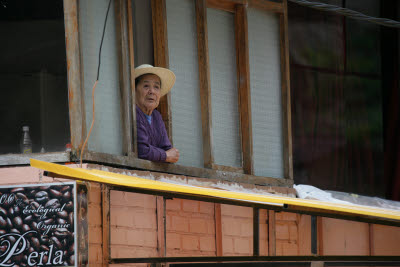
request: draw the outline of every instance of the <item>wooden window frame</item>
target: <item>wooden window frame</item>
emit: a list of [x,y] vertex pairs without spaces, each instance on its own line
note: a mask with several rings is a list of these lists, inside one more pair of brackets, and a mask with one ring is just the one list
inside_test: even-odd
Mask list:
[[[293,178],[291,173],[286,171],[292,169],[291,164],[291,145],[290,122],[290,106],[287,40],[287,24],[286,4],[281,4],[281,23],[286,25],[281,31],[281,43],[285,47],[281,51],[283,88],[282,93],[282,101],[285,112],[284,124],[287,124],[285,135],[285,158],[290,159],[285,162],[285,177],[277,178],[254,176],[252,167],[238,168],[217,165],[213,162],[211,130],[211,122],[210,77],[208,63],[207,33],[205,12],[208,4],[215,8],[214,3],[220,3],[224,10],[234,7],[236,26],[246,20],[245,12],[247,5],[274,11],[279,10],[274,2],[270,8],[262,1],[248,1],[236,0],[230,1],[196,0],[196,16],[199,50],[199,61],[203,67],[199,69],[200,77],[200,82],[203,86],[201,96],[204,155],[205,167],[201,168],[164,163],[158,163],[137,158],[135,111],[134,107],[135,99],[133,37],[131,0],[115,0],[115,6],[116,24],[120,81],[122,131],[124,140],[123,155],[116,155],[91,151],[86,148],[82,158],[86,162],[96,162],[116,166],[198,177],[220,179],[225,181],[263,185],[289,187],[293,185]],[[18,155],[19,159],[15,160],[15,155],[0,156],[0,165],[8,165],[29,164],[29,158],[33,158],[56,162],[78,162],[81,148],[87,132],[86,125],[84,95],[80,46],[78,20],[78,0],[64,0],[65,28],[68,70],[69,113],[70,117],[72,152],[49,153],[43,154]],[[151,0],[154,44],[154,58],[156,66],[168,67],[168,53],[166,11],[166,0]],[[238,98],[240,103],[241,133],[244,127],[249,128],[244,122],[250,115],[248,53],[243,53],[242,57],[238,57],[239,62],[245,62],[244,68],[238,69],[238,77],[245,77],[246,81],[240,87]],[[166,123],[169,135],[172,139],[170,96],[167,96],[160,104],[160,110]],[[238,45],[241,51],[246,50],[248,40]],[[247,26],[243,24],[241,29],[246,37]],[[251,155],[251,139],[247,139],[247,144],[241,146],[249,146]],[[251,129],[248,134],[251,138]]]

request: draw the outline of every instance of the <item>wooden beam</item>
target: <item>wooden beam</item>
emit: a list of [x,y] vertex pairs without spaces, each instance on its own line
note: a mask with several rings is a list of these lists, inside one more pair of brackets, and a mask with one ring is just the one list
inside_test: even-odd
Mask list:
[[105,266],[109,266],[110,256],[110,202],[110,191],[108,185],[103,184],[101,185],[102,193],[102,206],[101,204],[102,212],[102,244],[103,260],[102,265]]
[[259,211],[259,208],[255,207],[253,209],[253,256],[260,256],[260,238],[259,240],[260,232]]
[[323,242],[324,238],[323,231],[323,217],[318,216],[317,219],[317,239],[317,256],[321,256],[324,255],[324,251]]
[[46,153],[42,153],[24,154],[12,154],[0,155],[0,166],[21,165],[29,165],[30,163],[30,159],[35,159],[48,162],[68,162],[72,161],[70,154],[70,152],[50,152]]
[[162,196],[156,196],[156,202],[157,224],[157,244],[158,256],[161,257],[166,257],[166,202],[164,197]]
[[275,211],[271,210],[268,210],[268,248],[269,256],[276,256],[276,232],[275,215]]
[[195,0],[197,33],[198,51],[199,80],[202,125],[203,151],[204,167],[211,168],[214,161],[212,146],[213,148],[212,139],[212,125],[211,102],[211,90],[209,61],[208,50],[208,39],[206,1],[204,0]]
[[215,163],[211,164],[212,168],[212,169],[216,170],[232,172],[244,173],[243,168],[239,167],[226,166],[222,165],[214,164]]
[[216,249],[216,256],[223,256],[223,251],[222,232],[222,221],[221,208],[221,204],[219,203],[215,203],[214,206],[215,225],[215,229]]
[[262,10],[270,12],[279,13],[283,13],[284,11],[284,7],[283,3],[279,3],[270,1],[262,0],[248,0],[248,7],[252,8],[256,8]]
[[240,118],[241,143],[242,147],[243,168],[245,173],[250,174],[254,174],[253,163],[253,153],[252,130],[251,102],[250,81],[249,58],[248,35],[248,27],[246,6],[242,5],[236,5],[235,20],[235,34],[237,57],[237,68],[238,90],[238,98]]
[[82,89],[81,74],[81,70],[79,38],[78,13],[78,0],[63,0],[64,10],[64,18],[66,46],[67,74],[68,80],[69,116],[70,124],[71,144],[74,149],[80,149],[83,144],[83,141],[86,136],[85,116],[84,99],[84,93]]
[[280,47],[281,69],[281,79],[282,111],[282,130],[283,138],[284,172],[285,178],[293,180],[293,166],[292,143],[291,111],[290,77],[289,47],[288,28],[288,21],[287,0],[283,0],[284,13],[280,15]]
[[133,21],[132,4],[132,0],[126,0],[127,2],[128,26],[127,24],[128,30],[128,41],[129,57],[130,75],[130,79],[131,97],[130,95],[131,103],[131,129],[132,137],[131,141],[133,145],[131,150],[128,154],[128,156],[137,157],[137,135],[136,116],[136,112],[133,108],[133,103],[135,103],[135,86],[134,65],[135,67],[134,60],[134,51],[133,28]]
[[244,4],[242,3],[246,1],[236,0],[237,1],[231,0],[206,0],[206,5],[209,9],[210,8],[218,9],[233,13],[235,12],[235,5],[238,4]]
[[[154,60],[154,65],[160,67],[169,68],[169,54],[168,49],[167,28],[166,5],[166,0],[151,0],[152,19],[153,29]],[[169,138],[173,145],[172,132],[171,109],[170,110],[171,97],[169,92],[168,94],[161,98],[158,109],[161,114],[164,121]]]
[[121,109],[122,131],[123,135],[122,146],[124,155],[131,155],[133,150],[132,135],[132,117],[131,86],[130,71],[129,66],[130,62],[129,51],[129,44],[127,10],[127,4],[125,0],[115,0],[115,11],[116,33],[118,57],[119,73],[120,94],[121,98]]
[[288,179],[283,179],[268,177],[257,176],[233,172],[216,170],[186,166],[175,164],[151,162],[151,161],[135,158],[104,153],[91,151],[85,151],[83,157],[84,161],[98,162],[102,164],[108,164],[118,166],[130,167],[147,170],[175,174],[179,174],[202,178],[208,178],[219,179],[225,181],[249,184],[266,185],[272,186],[289,187],[293,187],[293,181]]

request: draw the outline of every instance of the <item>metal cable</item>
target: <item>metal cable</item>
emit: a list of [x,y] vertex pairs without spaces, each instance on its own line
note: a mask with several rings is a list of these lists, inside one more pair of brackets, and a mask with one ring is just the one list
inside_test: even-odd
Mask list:
[[312,8],[319,10],[332,12],[351,18],[359,20],[366,21],[373,23],[382,25],[387,27],[400,28],[400,22],[394,20],[383,18],[379,18],[368,16],[359,12],[345,8],[327,4],[315,2],[311,2],[304,0],[288,0],[288,1],[304,6]]

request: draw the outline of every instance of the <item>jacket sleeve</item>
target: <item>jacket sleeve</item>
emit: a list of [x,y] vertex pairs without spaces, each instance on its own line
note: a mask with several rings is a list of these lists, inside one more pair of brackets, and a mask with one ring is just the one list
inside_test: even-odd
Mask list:
[[138,153],[138,157],[144,159],[152,161],[163,162],[165,162],[166,158],[166,153],[164,149],[160,148],[150,145],[149,138],[149,134],[146,128],[143,124],[142,122],[138,121],[137,124],[137,139]]
[[172,148],[172,146],[170,140],[169,140],[165,125],[160,116],[161,121],[160,126],[160,131],[161,135],[160,146],[164,151],[166,151]]

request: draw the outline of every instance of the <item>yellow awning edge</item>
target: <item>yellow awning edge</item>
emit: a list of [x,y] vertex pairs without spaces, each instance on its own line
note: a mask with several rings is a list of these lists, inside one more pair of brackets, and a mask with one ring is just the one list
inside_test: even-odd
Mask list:
[[252,203],[265,204],[265,206],[282,205],[295,206],[312,212],[313,210],[324,211],[335,214],[349,214],[355,217],[373,217],[377,219],[391,221],[400,224],[400,211],[375,207],[349,204],[341,204],[316,200],[304,199],[279,196],[274,196],[251,193],[236,192],[217,189],[174,184],[170,183],[131,176],[93,169],[73,168],[63,165],[30,159],[31,166],[50,172],[73,179],[99,183],[130,188],[150,190],[156,192],[164,192],[188,195],[221,199],[228,199],[246,203]]

